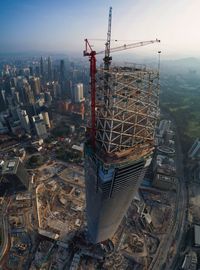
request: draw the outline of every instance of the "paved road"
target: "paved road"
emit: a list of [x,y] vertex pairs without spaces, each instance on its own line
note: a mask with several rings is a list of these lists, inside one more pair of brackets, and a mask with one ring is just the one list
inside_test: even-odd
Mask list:
[[167,233],[162,239],[158,249],[156,255],[149,268],[149,270],[158,270],[164,268],[163,265],[166,263],[168,254],[174,238],[175,238],[176,232],[177,227],[180,221],[180,218],[181,214],[179,210],[182,208],[182,202],[181,204],[182,198],[182,192],[179,185],[177,185],[177,196],[175,210],[176,208],[174,218],[176,218],[176,220],[174,223],[173,222],[169,228]]
[[7,252],[9,240],[9,234],[8,236],[9,231],[9,227],[7,213],[8,206],[10,202],[11,201],[9,201],[5,199],[3,202],[2,209],[2,240],[2,246],[0,252],[0,266],[2,266],[2,263],[3,259]]
[[[173,269],[172,267],[174,260],[176,254],[179,250],[180,243],[184,232],[186,216],[187,200],[187,194],[184,177],[183,162],[183,158],[180,144],[178,138],[178,134],[176,130],[177,137],[176,135],[176,165],[178,181],[177,184],[177,193],[175,209],[174,217],[174,221],[171,225],[166,235],[162,239],[157,251],[156,255],[153,260],[148,270],[157,270],[162,269],[169,270]],[[169,252],[172,245],[173,245],[174,250],[173,254],[173,258],[168,258]]]
[[180,214],[179,222],[177,222],[177,226],[175,242],[175,249],[173,258],[171,260],[168,265],[167,270],[176,269],[175,267],[177,259],[177,257],[179,254],[182,237],[186,231],[186,224],[187,214],[186,210],[188,205],[188,193],[186,187],[186,183],[184,176],[183,157],[181,146],[181,145],[178,139],[179,136],[178,131],[176,131],[177,135],[177,141],[176,145],[177,151],[176,165],[177,169],[177,174],[179,175],[181,191],[181,195],[180,199],[182,203],[181,205],[180,203],[180,208],[177,210],[181,213]]

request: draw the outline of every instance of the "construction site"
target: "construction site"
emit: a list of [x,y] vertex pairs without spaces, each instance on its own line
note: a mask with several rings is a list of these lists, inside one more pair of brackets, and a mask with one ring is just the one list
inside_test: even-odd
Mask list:
[[111,160],[117,159],[132,155],[132,159],[137,159],[150,153],[154,146],[154,133],[158,116],[158,97],[159,93],[158,72],[146,68],[145,66],[132,64],[124,67],[113,67],[109,69],[109,71],[102,68],[97,70],[97,90],[96,129],[95,127],[96,135],[97,149],[105,153],[107,158]]
[[[95,243],[101,242],[113,236],[122,220],[140,184],[151,161],[154,148],[155,131],[159,114],[159,70],[153,70],[141,65],[130,64],[125,66],[114,66],[111,62],[112,60],[111,53],[127,50],[160,42],[158,39],[147,41],[134,43],[113,48],[111,48],[111,31],[112,9],[110,7],[109,13],[107,39],[105,45],[105,50],[98,52],[94,51],[87,38],[85,44],[84,56],[89,56],[90,66],[91,88],[91,118],[88,122],[88,131],[85,146],[85,171],[86,193],[86,209],[88,232],[92,242]],[[103,65],[98,69],[96,65],[96,55],[104,54]]]
[[[0,160],[0,181],[11,189],[0,197],[0,230],[2,234],[0,254],[0,269],[65,270],[101,269],[105,270],[120,269],[133,270],[190,269],[199,262],[200,230],[198,182],[193,184],[190,190],[190,200],[188,200],[183,171],[183,157],[175,121],[159,108],[160,76],[160,49],[156,50],[157,61],[151,62],[155,69],[143,64],[125,63],[113,64],[113,54],[160,43],[159,38],[112,47],[112,25],[112,7],[109,11],[107,37],[104,41],[105,48],[98,51],[94,39],[85,39],[83,55],[86,61],[79,59],[77,63],[69,62],[66,74],[60,84],[59,77],[64,74],[64,60],[60,60],[60,68],[55,57],[55,76],[58,80],[58,85],[64,87],[53,87],[54,81],[52,81],[52,93],[55,103],[48,107],[52,113],[52,123],[56,123],[54,130],[48,138],[37,141],[35,137],[27,137],[27,141],[20,141],[17,151],[10,150],[2,155],[5,160]],[[79,101],[73,103],[76,108],[84,105],[82,119],[76,118],[69,106],[68,94]],[[193,241],[190,248],[182,249],[189,224],[194,224]],[[48,98],[42,93],[42,108],[47,102]],[[89,95],[83,92],[83,83],[89,90]],[[23,157],[13,158],[22,149]],[[50,99],[49,88],[44,87],[44,91]],[[70,88],[71,93],[65,93],[65,85]],[[57,111],[56,104],[64,104],[62,108]],[[75,89],[71,86],[75,83],[81,87]],[[43,81],[44,74],[37,72]],[[189,217],[187,222],[187,211],[189,211]]]
[[[125,45],[115,48],[110,48],[111,36],[111,30],[112,8],[110,8],[109,14],[107,40],[103,51],[99,52],[94,51],[88,39],[85,40],[85,47],[84,56],[88,56],[90,61],[91,109],[88,121],[84,151],[84,160],[85,174],[78,171],[78,166],[74,169],[69,167],[44,181],[39,184],[36,189],[36,202],[39,227],[38,231],[41,236],[53,240],[57,244],[46,247],[51,258],[51,265],[57,269],[62,269],[63,264],[68,265],[70,270],[83,268],[94,269],[98,268],[107,269],[125,269],[129,267],[148,267],[157,251],[160,241],[155,235],[160,228],[167,228],[169,224],[165,219],[166,227],[161,225],[167,210],[163,207],[150,207],[139,200],[139,206],[137,200],[133,201],[147,169],[151,161],[155,143],[155,131],[159,114],[159,71],[148,68],[144,65],[129,64],[125,66],[111,65],[111,53],[161,42],[157,39]],[[99,54],[105,54],[103,65],[97,67],[95,57]],[[43,265],[42,255],[38,255],[38,261],[39,265]],[[160,220],[155,219],[152,211],[156,211],[155,216],[160,215]],[[162,194],[158,194],[160,201]]]
[[38,230],[39,234],[52,239],[57,240],[66,241],[71,238],[78,229],[84,225],[84,208],[85,198],[84,191],[83,172],[78,172],[78,167],[76,172],[72,169],[65,169],[58,175],[53,178],[49,178],[46,182],[39,184],[36,189],[36,200],[38,220]]

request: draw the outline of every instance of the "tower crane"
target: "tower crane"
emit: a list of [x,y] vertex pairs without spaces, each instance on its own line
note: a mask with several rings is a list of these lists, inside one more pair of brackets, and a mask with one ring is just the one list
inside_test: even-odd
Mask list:
[[[126,50],[148,45],[159,42],[161,41],[158,39],[152,40],[133,43],[129,44],[125,44],[121,46],[110,48],[111,36],[111,29],[112,11],[112,7],[110,7],[109,12],[108,26],[107,39],[104,50],[97,52],[93,49],[88,40],[89,39],[85,39],[85,50],[83,51],[83,55],[89,57],[90,67],[90,76],[91,98],[91,140],[93,148],[95,148],[95,143],[96,121],[95,111],[96,105],[96,71],[97,73],[96,66],[96,55],[102,54],[106,54],[105,55],[103,59],[104,63],[104,68],[105,70],[109,70],[112,58],[110,55],[110,53]],[[108,84],[105,84],[105,88],[106,86]]]
[[109,12],[108,26],[107,39],[105,46],[105,56],[103,60],[104,60],[104,68],[105,70],[109,70],[109,67],[111,63],[112,57],[110,57],[110,51],[111,35],[111,30],[112,14],[112,7],[110,7]]

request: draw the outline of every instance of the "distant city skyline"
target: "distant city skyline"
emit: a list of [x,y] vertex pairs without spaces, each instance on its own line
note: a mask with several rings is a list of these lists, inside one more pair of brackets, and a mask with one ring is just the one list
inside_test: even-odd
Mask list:
[[[116,0],[101,0],[103,1],[91,0],[84,1],[60,0],[56,1],[50,0],[38,0],[32,1],[18,0],[3,0],[0,4],[0,22],[1,26],[0,33],[0,54],[5,53],[30,51],[62,52],[68,53],[72,52],[81,56],[84,46],[84,38],[106,38],[108,14],[109,5],[113,7],[112,35],[113,39],[124,40],[117,42],[113,42],[113,47],[127,43],[158,38],[162,41],[161,45],[158,45],[135,49],[132,53],[140,55],[150,55],[155,54],[158,49],[162,50],[164,58],[172,58],[194,56],[199,57],[200,38],[197,33],[197,29],[199,17],[200,2],[196,0],[191,1],[187,0],[166,1],[162,0],[155,0],[151,1],[143,0],[139,1],[127,0],[122,1]],[[96,50],[103,48],[104,42],[92,41]]]

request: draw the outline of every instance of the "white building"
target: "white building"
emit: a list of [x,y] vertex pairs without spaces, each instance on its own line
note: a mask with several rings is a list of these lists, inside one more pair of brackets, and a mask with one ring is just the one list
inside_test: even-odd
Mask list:
[[74,101],[75,103],[79,103],[83,101],[84,101],[83,90],[83,84],[81,83],[79,83],[75,85],[74,92]]

